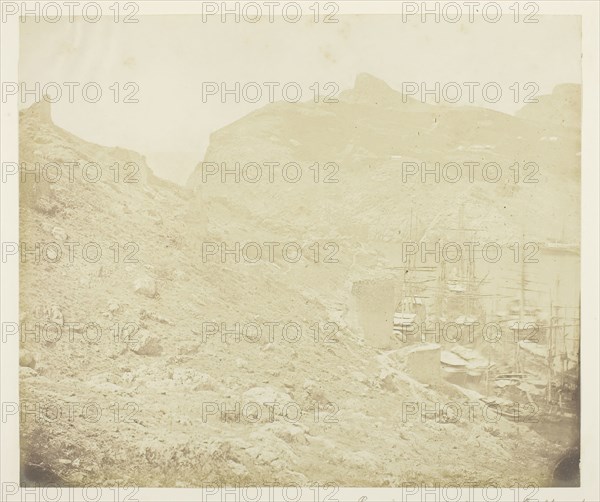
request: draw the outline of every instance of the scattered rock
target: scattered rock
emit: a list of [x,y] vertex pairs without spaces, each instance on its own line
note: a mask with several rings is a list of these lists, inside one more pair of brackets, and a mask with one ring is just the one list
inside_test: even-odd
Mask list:
[[398,391],[398,385],[396,379],[393,374],[389,373],[391,374],[387,374],[381,378],[381,382],[380,385],[382,389],[392,392],[394,392]]
[[161,354],[163,350],[158,336],[152,334],[146,330],[139,330],[133,337],[134,339],[129,342],[129,346],[130,350],[139,355],[153,356],[157,356]]
[[206,390],[214,390],[217,385],[213,378],[209,375],[197,371],[191,368],[175,368],[172,373],[171,377],[173,381],[179,385],[184,385],[190,387],[195,391]]
[[48,215],[53,215],[57,213],[60,207],[56,204],[51,201],[49,197],[43,196],[38,198],[35,204],[35,209],[39,211]]
[[178,418],[174,421],[177,423],[184,426],[191,426],[192,424],[192,422],[190,418],[188,417],[182,416]]
[[175,280],[182,280],[186,278],[186,273],[180,270],[175,270],[174,275]]
[[108,305],[108,312],[110,312],[112,314],[118,313],[120,309],[120,307],[119,303],[114,300],[111,300]]
[[157,288],[156,281],[149,277],[142,277],[134,280],[134,291],[139,294],[140,294],[149,298],[155,298],[157,295]]
[[289,468],[291,463],[296,459],[296,455],[286,442],[278,438],[270,432],[264,430],[260,430],[251,434],[250,439],[254,441],[254,445],[245,451],[254,458],[258,464],[270,465],[277,469],[282,469]]
[[324,391],[321,385],[311,380],[306,379],[304,383],[303,387],[312,401],[316,401],[320,404],[325,405],[329,403],[330,399],[326,396]]
[[19,376],[22,380],[23,379],[30,377],[35,377],[39,374],[38,373],[37,371],[30,367],[25,366],[21,366],[20,369]]
[[187,344],[180,347],[179,346],[178,353],[181,355],[190,355],[197,354],[200,350],[200,344]]
[[207,451],[210,457],[214,461],[226,461],[224,462],[233,461],[238,462],[237,452],[241,449],[245,449],[251,446],[242,440],[237,440],[235,444],[233,444],[227,440],[215,439],[217,440],[211,440],[208,446]]
[[292,401],[292,398],[285,392],[276,389],[272,387],[254,387],[243,393],[243,398],[245,402],[253,402],[264,405],[266,403],[276,403],[279,405],[286,404]]
[[95,384],[92,386],[94,390],[99,391],[103,393],[108,393],[113,394],[122,391],[121,387],[111,382],[102,382]]
[[23,367],[27,367],[33,369],[35,369],[36,365],[36,360],[33,354],[32,354],[28,352],[22,351],[19,358],[19,365]]
[[379,471],[381,467],[379,458],[374,454],[368,451],[355,451],[350,454],[344,454],[343,459],[344,465],[352,466],[352,468],[373,472]]
[[227,464],[233,473],[237,476],[242,477],[248,475],[249,473],[247,469],[244,465],[239,463],[232,460],[230,460]]
[[125,371],[121,377],[122,381],[129,384],[133,382],[136,378],[136,376],[133,372],[129,371]]
[[50,320],[55,323],[61,326],[65,325],[64,324],[64,317],[59,307],[55,305],[53,305],[50,309]]
[[308,442],[306,436],[307,429],[305,426],[298,423],[282,422],[274,422],[264,426],[265,430],[272,432],[275,436],[289,444],[296,443],[301,444],[305,444]]
[[52,234],[53,236],[56,240],[64,242],[68,239],[68,235],[64,229],[60,227],[54,227],[52,230]]
[[58,259],[58,252],[52,246],[48,246],[45,250],[45,257],[48,261],[53,262]]
[[143,319],[149,319],[163,324],[167,324],[172,326],[176,325],[173,322],[162,316],[161,315],[151,311],[148,311],[144,309],[140,309],[140,318]]

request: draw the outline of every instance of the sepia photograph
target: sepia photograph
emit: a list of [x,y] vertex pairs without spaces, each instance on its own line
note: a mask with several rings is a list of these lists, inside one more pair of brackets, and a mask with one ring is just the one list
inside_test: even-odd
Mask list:
[[2,500],[83,501],[414,501],[595,500],[598,495],[598,4],[594,2],[417,2],[413,1],[179,2],[2,2]]

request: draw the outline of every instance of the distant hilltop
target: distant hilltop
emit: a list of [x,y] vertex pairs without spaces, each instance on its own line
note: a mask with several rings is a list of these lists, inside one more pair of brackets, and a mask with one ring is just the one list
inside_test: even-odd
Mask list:
[[[556,87],[551,95],[539,96],[539,102],[527,104],[513,116],[483,107],[425,103],[391,88],[386,82],[367,73],[360,73],[356,78],[354,87],[340,93],[336,103],[316,103],[312,101],[293,103],[281,101],[268,104],[213,133],[203,161],[208,162],[278,160],[282,161],[321,159],[336,160],[349,166],[366,161],[394,157],[426,160],[451,158],[456,152],[487,150],[501,157],[545,158],[550,167],[563,168],[574,163],[572,152],[563,148],[565,140],[578,142],[580,115],[581,85],[563,84]],[[188,187],[197,187],[201,168],[200,164],[187,182]],[[550,146],[542,138],[560,138],[560,142]]]
[[561,84],[554,87],[552,94],[546,95],[536,96],[538,102],[527,104],[520,109],[516,114],[517,117],[538,122],[550,122],[564,127],[581,128],[581,84]]

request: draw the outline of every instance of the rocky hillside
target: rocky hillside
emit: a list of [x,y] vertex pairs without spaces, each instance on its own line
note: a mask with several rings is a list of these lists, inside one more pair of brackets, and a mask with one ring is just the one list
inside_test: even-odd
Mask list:
[[[61,337],[27,331],[21,342],[21,399],[36,404],[41,412],[21,417],[22,475],[26,483],[94,484],[191,487],[209,483],[235,485],[334,483],[347,486],[398,486],[403,483],[500,484],[551,484],[552,468],[564,449],[530,430],[527,424],[502,419],[492,423],[479,414],[452,421],[436,413],[436,419],[408,418],[401,413],[406,403],[464,403],[477,398],[444,380],[430,385],[411,378],[396,355],[369,345],[352,310],[352,282],[362,278],[398,277],[382,254],[367,242],[399,241],[398,232],[407,232],[409,209],[441,227],[456,218],[456,201],[471,201],[477,212],[472,216],[492,235],[506,238],[522,220],[520,211],[531,210],[528,229],[552,232],[540,224],[577,194],[576,179],[564,181],[564,173],[578,167],[577,130],[508,116],[480,109],[434,106],[408,101],[371,76],[360,76],[355,89],[341,94],[339,104],[272,104],[213,134],[205,161],[337,163],[339,183],[316,183],[305,175],[298,183],[203,183],[200,170],[193,175],[185,189],[156,178],[138,153],[86,143],[52,123],[50,109],[42,103],[20,113],[21,161],[29,164],[78,162],[72,179],[36,182],[31,176],[21,185],[21,239],[31,250],[38,242],[47,252],[21,262],[20,291],[21,321],[30,331],[38,323],[62,327]],[[413,160],[464,161],[465,150],[476,159],[509,163],[545,152],[547,203],[514,184],[460,183],[451,188],[442,184],[402,183],[395,156]],[[299,242],[304,252],[299,261],[268,260],[203,259],[203,244],[239,242]],[[102,166],[103,178],[91,183],[81,172],[90,161]],[[553,135],[574,146],[553,151],[540,137]],[[314,259],[315,242],[323,253],[333,241],[336,260]],[[80,251],[89,242],[103,251],[96,261]],[[63,410],[61,419],[53,418],[51,404]],[[486,151],[468,150],[473,145],[493,145]],[[68,255],[69,243],[79,243],[71,260]],[[135,178],[123,165],[137,166]],[[109,168],[120,165],[119,179]]]
[[[266,219],[282,218],[296,234],[305,230],[352,234],[358,226],[368,227],[370,239],[391,241],[408,232],[410,210],[425,222],[437,222],[431,229],[436,234],[456,225],[458,205],[465,204],[470,225],[483,229],[482,237],[505,242],[526,234],[530,240],[546,240],[556,229],[552,222],[559,220],[568,233],[567,240],[579,240],[579,196],[580,132],[577,118],[580,114],[580,86],[558,86],[552,96],[541,96],[538,103],[527,105],[515,116],[475,107],[426,104],[402,95],[374,77],[363,73],[357,77],[355,87],[341,93],[337,103],[272,103],[213,133],[205,158],[188,180],[188,187],[204,187],[207,199],[221,198],[241,204],[254,214]],[[262,178],[257,182],[235,182],[233,175],[219,176],[226,168],[233,169],[236,164],[259,163],[262,167]],[[285,163],[296,161],[303,167],[302,177],[295,183],[285,182],[280,167],[275,169],[274,182],[267,182],[267,162]],[[442,173],[438,183],[431,173],[422,181],[422,162],[433,170],[438,162]],[[420,170],[414,175],[402,176],[405,162],[416,162]],[[317,184],[314,180],[314,163],[319,163],[321,176]],[[502,171],[491,168],[483,174],[483,165],[495,162]],[[247,167],[247,179],[256,177],[256,168]],[[452,167],[444,167],[449,163],[459,163],[462,176]],[[468,162],[478,163],[469,175]],[[215,175],[213,162],[223,166]],[[326,168],[326,163],[334,163],[338,167]],[[294,170],[288,170],[289,177],[294,177]],[[519,176],[515,175],[517,161]]]

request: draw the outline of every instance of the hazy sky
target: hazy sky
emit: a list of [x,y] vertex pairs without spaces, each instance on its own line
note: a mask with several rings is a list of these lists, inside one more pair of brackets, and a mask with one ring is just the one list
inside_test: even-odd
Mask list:
[[[578,17],[543,16],[538,24],[516,24],[507,19],[497,23],[401,23],[399,16],[355,15],[340,16],[337,24],[312,23],[308,17],[295,25],[282,21],[269,24],[202,22],[200,16],[142,16],[137,24],[114,23],[108,17],[95,24],[83,22],[36,23],[31,20],[21,25],[19,78],[31,87],[33,82],[99,82],[104,93],[99,103],[86,103],[77,90],[75,104],[63,99],[53,106],[53,118],[58,125],[88,140],[104,145],[130,148],[148,156],[149,163],[158,175],[183,184],[194,166],[202,160],[211,133],[266,103],[266,98],[255,104],[229,102],[223,105],[217,97],[202,104],[202,82],[297,82],[301,84],[306,99],[310,99],[309,86],[314,82],[336,82],[341,90],[352,87],[357,73],[367,72],[386,81],[391,87],[400,90],[403,82],[468,82],[499,82],[504,92],[502,99],[494,105],[482,102],[478,91],[475,103],[511,113],[522,105],[513,103],[508,88],[513,82],[538,82],[541,93],[549,93],[557,83],[581,82],[581,56],[580,22]],[[137,82],[139,103],[114,103],[109,86],[114,83]]]

